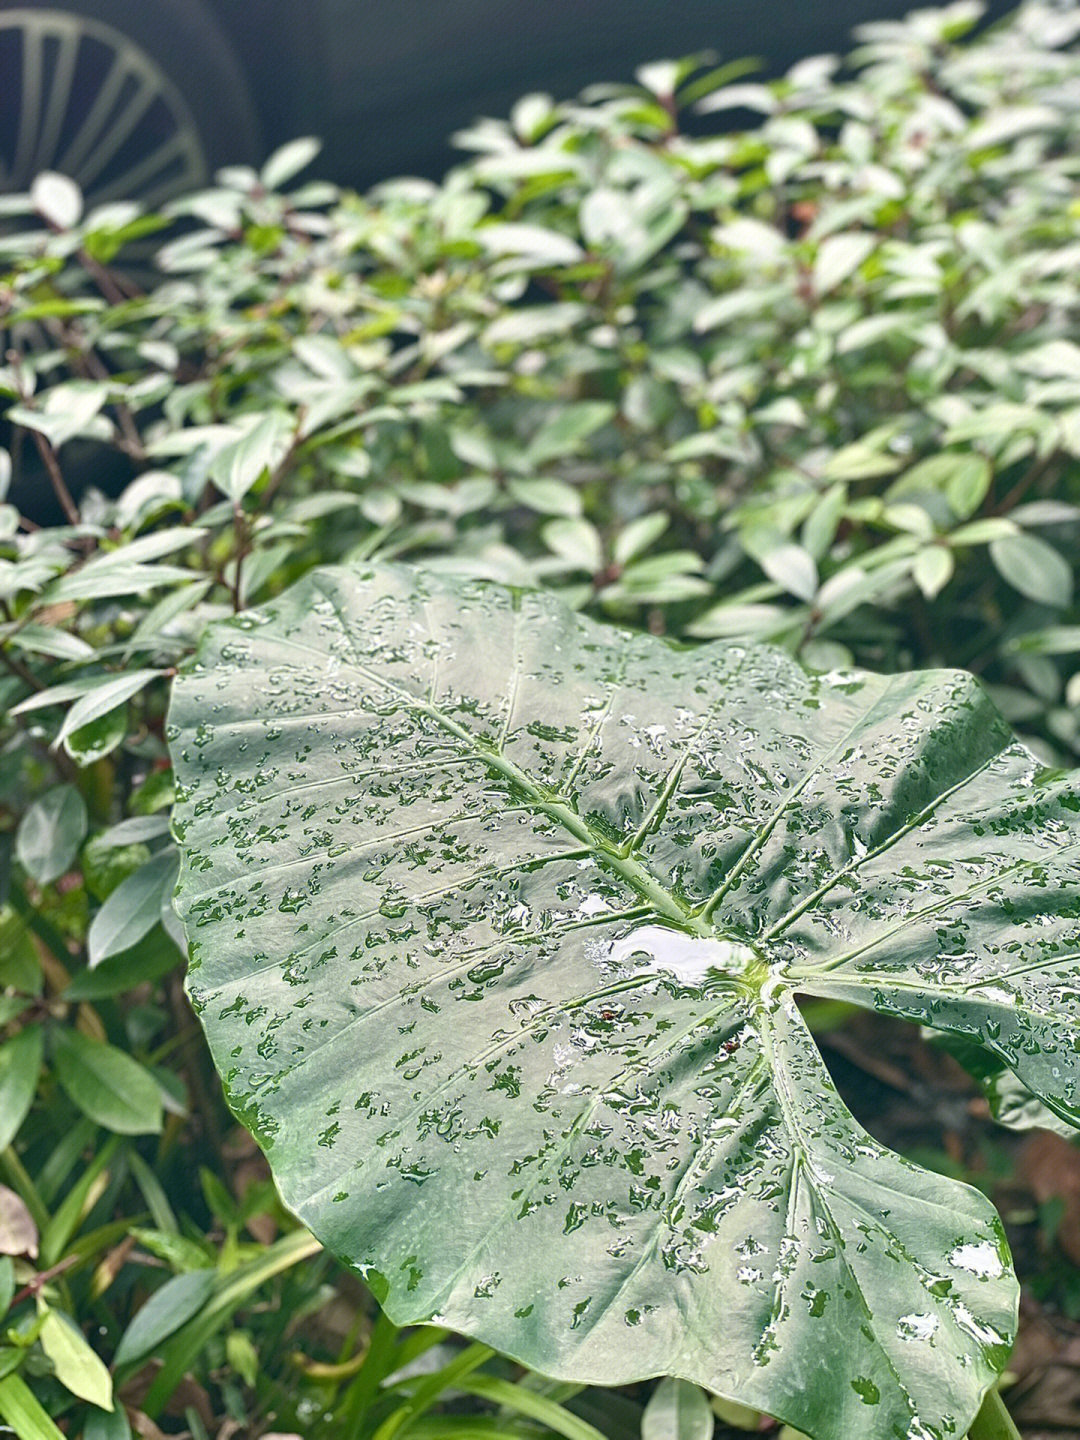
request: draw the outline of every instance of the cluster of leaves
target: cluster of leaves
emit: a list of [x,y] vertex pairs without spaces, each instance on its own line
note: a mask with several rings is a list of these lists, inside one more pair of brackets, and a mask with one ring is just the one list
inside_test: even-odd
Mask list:
[[[169,903],[178,861],[168,827],[174,791],[162,725],[168,679],[210,622],[273,596],[320,561],[377,557],[555,590],[572,606],[678,637],[772,640],[816,670],[853,661],[881,671],[944,663],[973,669],[1050,764],[1080,755],[1080,480],[1080,297],[1076,8],[1031,4],[1003,28],[972,37],[979,9],[965,3],[868,28],[849,63],[811,59],[774,84],[747,84],[744,67],[663,62],[569,104],[534,95],[460,138],[472,155],[441,184],[399,179],[362,198],[296,179],[317,153],[306,140],[152,216],[132,201],[87,213],[69,180],[42,175],[29,196],[0,197],[0,401],[4,414],[0,517],[0,1172],[0,1415],[25,1440],[67,1431],[101,1440],[129,1433],[112,1381],[145,1435],[188,1384],[178,1415],[197,1437],[206,1386],[234,1425],[310,1428],[333,1413],[342,1436],[417,1427],[446,1387],[518,1410],[469,1416],[470,1427],[585,1434],[557,1388],[509,1386],[499,1361],[465,1383],[459,1352],[400,1376],[443,1336],[382,1330],[353,1302],[344,1334],[321,1334],[306,1373],[292,1367],[298,1325],[327,1308],[333,1275],[263,1185],[247,1190],[177,977],[185,942]],[[265,1315],[225,1334],[258,1301]]]

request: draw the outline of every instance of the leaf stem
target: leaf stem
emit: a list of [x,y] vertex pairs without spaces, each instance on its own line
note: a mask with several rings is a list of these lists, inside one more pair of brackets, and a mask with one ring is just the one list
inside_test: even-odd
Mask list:
[[968,1440],[1021,1440],[1020,1433],[1005,1407],[999,1392],[996,1387],[990,1390],[985,1397],[979,1412],[968,1434]]

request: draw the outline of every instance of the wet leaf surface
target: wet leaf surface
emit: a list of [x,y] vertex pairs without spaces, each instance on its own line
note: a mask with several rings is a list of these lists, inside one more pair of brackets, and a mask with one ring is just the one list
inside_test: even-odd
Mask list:
[[999,1219],[983,1195],[893,1155],[859,1128],[837,1094],[795,1002],[796,993],[846,1000],[980,1041],[1061,1117],[1077,1120],[1080,806],[1075,779],[1043,776],[971,678],[956,672],[808,676],[777,651],[714,644],[691,650],[591,623],[546,597],[385,568],[319,570],[272,604],[214,628],[175,690],[169,725],[178,781],[179,903],[191,947],[191,990],[234,1107],[266,1149],[284,1198],[324,1242],[360,1269],[397,1322],[438,1317],[553,1375],[609,1384],[669,1373],[785,1419],[820,1440],[860,1435],[919,1439],[964,1433],[1015,1334],[1016,1288]]

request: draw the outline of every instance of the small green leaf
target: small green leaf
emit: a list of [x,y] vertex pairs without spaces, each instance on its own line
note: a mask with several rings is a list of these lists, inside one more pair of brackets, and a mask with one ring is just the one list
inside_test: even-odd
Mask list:
[[543,527],[542,534],[545,544],[574,570],[582,570],[590,574],[597,572],[603,564],[603,556],[601,540],[594,526],[586,519],[565,519],[560,518],[550,522]]
[[514,257],[530,268],[548,268],[576,264],[585,258],[585,253],[573,239],[559,232],[533,224],[511,222],[482,225],[475,232],[475,239],[493,255]]
[[279,189],[312,163],[322,149],[322,142],[318,137],[299,137],[285,144],[271,154],[262,167],[260,177],[263,188],[273,191]]
[[1080,653],[1080,626],[1066,626],[1047,627],[1018,636],[1007,645],[1007,651],[1013,653],[1025,652],[1048,655],[1064,655]]
[[803,527],[802,536],[803,547],[818,564],[827,556],[834,541],[848,502],[848,487],[841,482],[830,487],[814,506]]
[[526,453],[528,461],[535,466],[541,466],[554,459],[576,452],[587,438],[612,419],[617,408],[609,402],[580,402],[559,408],[552,417],[543,424],[530,442]]
[[264,474],[283,459],[296,423],[287,412],[271,411],[260,416],[244,435],[220,449],[210,469],[211,477],[222,491],[234,504],[238,504]]
[[643,554],[666,532],[670,524],[670,517],[661,512],[640,517],[628,523],[619,533],[614,541],[612,553],[616,565],[625,566]]
[[132,1440],[132,1433],[130,1423],[123,1405],[117,1403],[111,1412],[95,1408],[89,1415],[85,1423],[82,1434],[82,1440]]
[[567,333],[578,323],[588,316],[589,312],[585,306],[575,302],[551,302],[546,305],[509,310],[501,314],[485,328],[482,338],[485,346],[537,344],[550,341],[551,337]]
[[1073,594],[1073,575],[1071,566],[1058,551],[1046,542],[1031,534],[1019,534],[992,540],[989,547],[991,558],[1000,575],[1018,592],[1039,603],[1061,609],[1071,606]]
[[33,205],[40,215],[50,224],[61,230],[69,229],[78,224],[83,212],[83,198],[78,185],[66,175],[44,170],[36,176],[31,187],[30,194]]
[[8,1255],[0,1255],[0,1319],[4,1318],[10,1307],[15,1291],[15,1276],[13,1260]]
[[1020,533],[1016,524],[1004,517],[991,517],[973,520],[951,532],[949,536],[950,544],[969,546],[987,544],[996,540],[1018,536]]
[[817,567],[813,557],[805,549],[793,544],[785,544],[771,550],[760,559],[761,568],[769,578],[793,595],[807,602],[813,602],[818,589],[819,581]]
[[88,819],[85,803],[73,785],[61,785],[53,788],[32,804],[23,817],[16,832],[15,846],[17,859],[29,875],[40,884],[48,884],[66,872],[70,867],[87,832]]
[[175,883],[179,860],[171,848],[152,859],[128,876],[112,891],[92,920],[87,937],[88,961],[91,970],[110,957],[126,951],[144,937],[160,919],[163,902]]
[[53,1033],[54,1061],[60,1084],[76,1107],[96,1123],[117,1134],[141,1134],[160,1132],[163,1118],[161,1093],[157,1083],[140,1064],[124,1052],[103,1042],[92,1040],[75,1030],[63,1029]]
[[95,656],[94,648],[78,637],[56,627],[29,623],[19,626],[3,639],[3,643],[30,653],[43,655],[58,659],[79,661],[91,659]]
[[954,513],[961,519],[966,519],[978,510],[989,491],[993,474],[991,465],[984,457],[973,454],[958,454],[940,457],[952,462],[944,476],[944,488],[947,499]]
[[928,546],[917,554],[913,563],[912,573],[918,587],[929,600],[936,597],[952,577],[955,569],[955,560],[950,551],[942,545]]
[[230,1366],[240,1377],[248,1387],[255,1388],[259,1373],[259,1359],[258,1352],[249,1334],[245,1331],[231,1330],[226,1337],[226,1358]]
[[923,494],[943,494],[957,519],[966,520],[977,511],[988,493],[992,478],[992,469],[985,457],[969,452],[943,452],[928,457],[907,470],[893,488],[897,492],[901,486],[905,495],[912,496]]
[[41,1025],[27,1026],[0,1046],[0,1152],[7,1148],[16,1135],[32,1104],[42,1066],[44,1034]]
[[72,705],[67,713],[56,738],[58,742],[63,742],[75,732],[85,728],[118,708],[165,672],[153,669],[134,671],[109,678],[84,695]]
[[138,1310],[121,1337],[114,1358],[114,1366],[122,1366],[142,1359],[201,1310],[215,1288],[216,1276],[212,1269],[197,1269],[168,1279]]
[[149,563],[192,546],[209,533],[206,527],[194,526],[179,526],[158,530],[125,543],[101,555],[95,562],[99,572],[106,572],[110,565],[124,567],[134,564]]
[[826,479],[834,481],[870,479],[892,474],[902,467],[898,456],[886,453],[874,446],[862,441],[854,441],[835,451],[826,464],[824,474]]
[[16,716],[78,699],[102,685],[109,677],[105,674],[85,675],[35,692],[8,710],[9,715]]
[[710,1399],[710,1407],[724,1425],[735,1429],[749,1431],[757,1433],[761,1431],[764,1418],[760,1411],[713,1395]]
[[123,743],[128,733],[128,706],[126,702],[107,713],[74,730],[64,737],[63,748],[81,767],[88,767],[111,753]]
[[111,1375],[108,1370],[89,1344],[82,1333],[67,1316],[50,1309],[45,1314],[39,1337],[43,1349],[52,1363],[58,1380],[71,1393],[105,1411],[111,1411],[113,1407]]
[[16,1374],[9,1374],[0,1379],[0,1415],[14,1431],[19,1440],[65,1440],[64,1436],[51,1419],[22,1378]]
[[109,398],[109,386],[104,383],[84,381],[70,381],[57,385],[45,392],[40,406],[32,408],[29,404],[12,407],[8,412],[9,420],[46,437],[52,446],[59,448],[76,437],[107,439],[111,438],[112,426],[100,413]]
[[541,514],[572,518],[580,517],[582,513],[582,499],[579,491],[565,482],[546,478],[512,479],[507,483],[507,493],[517,502]]
[[104,560],[90,561],[82,568],[63,576],[45,591],[41,598],[43,604],[53,605],[74,601],[108,599],[126,595],[146,593],[152,589],[201,579],[197,572],[176,566],[159,564],[120,563],[107,556]]
[[660,1382],[650,1398],[643,1412],[641,1428],[641,1440],[711,1440],[714,1429],[714,1416],[705,1395],[700,1387],[685,1380],[666,1378]]
[[838,286],[858,269],[877,246],[879,239],[878,235],[860,232],[832,234],[821,242],[813,265],[813,280],[815,289],[819,295],[827,294]]

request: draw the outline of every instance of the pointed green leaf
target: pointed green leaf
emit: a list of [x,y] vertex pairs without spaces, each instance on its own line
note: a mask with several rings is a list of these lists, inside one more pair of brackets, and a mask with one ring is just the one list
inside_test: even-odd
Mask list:
[[642,1417],[641,1440],[711,1440],[714,1429],[714,1416],[700,1387],[683,1380],[669,1378],[662,1380],[650,1398]]
[[87,811],[82,797],[72,785],[61,785],[53,788],[32,804],[23,817],[16,832],[15,847],[18,860],[29,875],[40,884],[50,883],[69,869],[87,832]]
[[225,495],[238,504],[266,470],[279,463],[285,452],[295,423],[286,412],[270,411],[260,416],[246,433],[220,450],[210,468],[211,476]]
[[1073,568],[1060,553],[1045,541],[1031,534],[1018,534],[992,540],[989,549],[992,562],[1007,583],[1022,594],[1042,604],[1065,609],[1071,605],[1073,594]]
[[610,421],[616,412],[616,407],[608,402],[579,402],[562,407],[542,426],[529,444],[527,458],[531,464],[539,466],[559,457],[576,452],[584,441],[598,429]]
[[162,1103],[160,1089],[150,1074],[133,1058],[115,1047],[89,1038],[74,1030],[56,1030],[53,1037],[54,1056],[57,1078],[70,1099],[84,1114],[101,1126],[118,1134],[156,1133],[162,1126]]
[[269,190],[279,189],[313,162],[322,147],[322,140],[311,136],[297,138],[274,151],[263,165],[260,178],[264,187]]
[[175,851],[171,849],[154,857],[129,875],[109,895],[92,920],[87,937],[88,963],[92,969],[109,957],[119,954],[133,946],[149,932],[161,917],[163,905],[175,881],[177,866]]
[[80,661],[94,658],[94,648],[78,637],[56,627],[29,623],[12,629],[4,638],[4,643],[33,654],[45,655],[56,659]]
[[527,267],[543,268],[572,265],[584,259],[586,254],[575,241],[562,233],[537,225],[515,222],[486,224],[475,231],[475,240],[494,256],[510,256],[520,260]]
[[0,1152],[12,1142],[32,1104],[42,1066],[44,1033],[40,1025],[29,1025],[0,1046]]
[[162,1285],[136,1313],[121,1338],[114,1359],[115,1366],[124,1365],[148,1355],[165,1339],[198,1313],[214,1290],[216,1276],[212,1269],[198,1269],[171,1278]]
[[108,678],[80,698],[71,706],[57,735],[57,742],[62,742],[72,735],[123,705],[129,699],[146,687],[150,682],[165,673],[159,670],[148,669],[134,671]]
[[81,192],[77,184],[67,176],[56,172],[45,171],[37,175],[31,187],[30,198],[36,210],[51,224],[60,229],[68,229],[77,224],[82,215],[83,201]]
[[858,269],[878,245],[878,235],[860,232],[831,234],[821,242],[813,267],[813,281],[815,289],[819,294],[825,294],[833,290]]
[[65,735],[62,742],[64,750],[81,766],[85,767],[93,764],[120,746],[128,734],[128,706],[126,702]]
[[955,569],[955,561],[951,552],[943,546],[933,545],[921,550],[915,557],[912,568],[913,577],[923,594],[929,599],[934,599],[951,579]]
[[783,544],[765,554],[761,560],[761,567],[768,577],[787,591],[806,602],[813,601],[819,586],[818,570],[813,556],[804,549],[794,544]]
[[6,1255],[0,1255],[0,1319],[7,1315],[15,1292],[15,1279],[14,1266],[10,1257]]
[[103,599],[130,594],[142,594],[152,589],[200,579],[197,572],[171,565],[152,563],[127,563],[108,556],[89,562],[82,568],[60,577],[42,596],[42,604],[54,605],[74,601]]
[[131,1426],[123,1406],[118,1404],[111,1412],[98,1409],[92,1410],[86,1421],[82,1435],[82,1440],[132,1440]]
[[1080,1009],[1080,799],[1076,779],[1047,778],[970,678],[955,672],[807,675],[778,651],[715,643],[692,650],[589,622],[545,595],[376,567],[317,571],[264,609],[212,627],[175,689],[170,716],[182,869],[177,901],[191,945],[190,987],[232,1104],[267,1150],[284,1198],[325,1244],[361,1270],[398,1324],[438,1318],[556,1377],[611,1384],[667,1373],[780,1418],[819,1440],[965,1433],[1014,1336],[1017,1291],[1000,1222],[982,1194],[899,1159],[862,1131],[841,1103],[796,1005],[795,994],[832,995],[981,1040],[1059,1115],[1080,1119],[1075,1028]]
[[66,1440],[21,1376],[16,1374],[6,1374],[0,1381],[0,1416],[11,1428],[19,1440]]
[[72,1320],[56,1311],[50,1310],[45,1315],[39,1337],[43,1350],[52,1363],[58,1380],[70,1392],[105,1411],[111,1411],[113,1407],[111,1375]]

